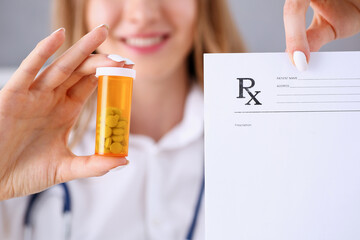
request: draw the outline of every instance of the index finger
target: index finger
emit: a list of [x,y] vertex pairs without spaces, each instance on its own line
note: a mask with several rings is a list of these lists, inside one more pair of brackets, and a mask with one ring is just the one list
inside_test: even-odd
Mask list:
[[103,24],[94,29],[82,38],[69,49],[61,56],[57,59],[47,68],[43,71],[33,85],[32,88],[38,89],[53,90],[66,81],[79,65],[99,46],[104,42],[107,36],[108,30],[107,25]]
[[310,0],[286,0],[284,7],[284,24],[285,28],[287,52],[288,52],[291,59],[293,62],[293,53],[297,51],[304,53],[308,61],[310,57],[310,53],[309,46],[307,38],[306,29],[306,13],[308,8],[310,4]]

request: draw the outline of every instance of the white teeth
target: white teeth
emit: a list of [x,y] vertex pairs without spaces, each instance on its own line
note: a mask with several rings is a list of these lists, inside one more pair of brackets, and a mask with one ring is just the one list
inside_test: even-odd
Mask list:
[[125,43],[131,46],[138,47],[147,47],[155,45],[161,42],[164,39],[161,37],[155,37],[151,38],[127,38]]

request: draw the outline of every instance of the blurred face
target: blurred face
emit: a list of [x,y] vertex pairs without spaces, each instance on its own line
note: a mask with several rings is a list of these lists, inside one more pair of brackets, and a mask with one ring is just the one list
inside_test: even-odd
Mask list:
[[96,50],[100,53],[109,54],[117,54],[130,59],[135,62],[138,79],[151,78],[155,80],[167,77],[186,67],[186,60],[192,46],[197,15],[197,0],[88,0],[86,11],[86,23],[88,30],[92,29],[97,26],[104,23],[109,25],[110,29],[108,39]]

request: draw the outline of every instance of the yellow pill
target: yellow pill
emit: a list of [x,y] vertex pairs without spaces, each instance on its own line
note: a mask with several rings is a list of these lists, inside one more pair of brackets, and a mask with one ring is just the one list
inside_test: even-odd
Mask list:
[[119,115],[110,115],[106,117],[106,121],[105,121],[107,126],[112,127],[110,128],[117,126],[119,118],[120,118]]
[[107,108],[106,111],[106,115],[113,115],[114,114],[111,108]]
[[121,141],[121,144],[125,147],[127,144],[126,140],[124,139],[125,140]]
[[124,136],[122,135],[120,136],[112,136],[113,143],[114,142],[120,142],[124,140]]
[[110,147],[112,143],[112,138],[108,137],[110,138],[106,138],[105,141],[105,146],[106,148],[110,148]]
[[104,148],[104,153],[110,153],[111,152],[110,149],[106,148]]
[[124,135],[125,131],[123,128],[114,128],[113,131],[113,135],[115,135],[119,136],[120,135]]
[[110,150],[111,152],[115,154],[117,154],[121,153],[121,152],[123,149],[122,145],[120,143],[116,142],[112,144],[111,143]]
[[115,116],[115,114],[120,115],[121,115],[121,110],[119,108],[115,108],[114,106],[113,111]]
[[111,136],[112,134],[112,129],[110,127],[106,126],[105,129],[105,138],[107,138]]
[[121,115],[121,110],[119,108],[113,107],[107,107],[106,111],[106,115],[113,115],[118,114],[116,115]]
[[125,121],[119,121],[116,126],[116,128],[125,128],[127,126],[127,122]]

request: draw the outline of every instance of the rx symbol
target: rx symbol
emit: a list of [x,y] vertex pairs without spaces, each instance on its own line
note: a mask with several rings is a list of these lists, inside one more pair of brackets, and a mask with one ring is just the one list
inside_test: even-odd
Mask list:
[[[251,99],[244,105],[252,105],[250,104],[253,100],[255,103],[254,105],[262,105],[256,97],[261,91],[254,91],[254,93],[252,93],[249,89],[255,86],[255,82],[254,79],[250,78],[237,78],[237,79],[239,82],[239,96],[236,98],[245,98],[244,94],[244,90],[247,92]],[[246,85],[245,87],[245,82],[247,83]],[[251,84],[248,84],[249,83]]]

